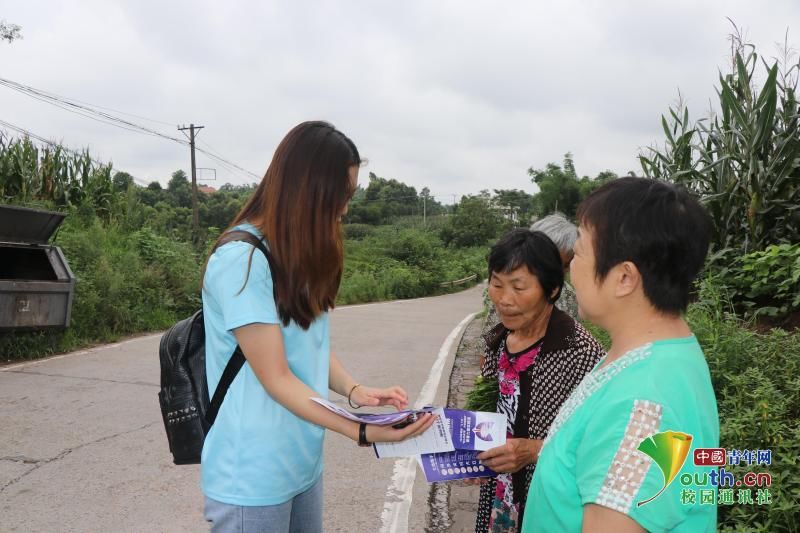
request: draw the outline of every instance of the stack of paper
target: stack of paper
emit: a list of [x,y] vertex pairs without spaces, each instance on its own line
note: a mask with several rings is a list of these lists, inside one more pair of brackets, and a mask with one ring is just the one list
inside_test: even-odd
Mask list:
[[377,457],[384,458],[416,456],[428,482],[495,476],[496,472],[483,465],[476,457],[483,451],[506,444],[506,418],[505,414],[428,407],[418,410],[411,410],[374,414],[355,414],[319,397],[312,400],[344,417],[354,421],[380,425],[393,425],[425,412],[430,412],[439,416],[432,427],[423,434],[411,439],[395,443],[377,443],[373,445]]
[[496,472],[481,464],[477,457],[482,451],[504,445],[506,441],[506,418],[505,414],[449,409],[443,409],[454,449],[432,453],[423,453],[419,459],[420,465],[424,472],[428,482],[496,476]]
[[417,416],[426,412],[433,412],[435,408],[429,407],[417,410],[410,410],[396,411],[384,413],[353,413],[327,400],[316,397],[311,397],[310,399],[331,411],[343,417],[356,422],[363,422],[376,425],[393,425],[405,421],[411,416]]

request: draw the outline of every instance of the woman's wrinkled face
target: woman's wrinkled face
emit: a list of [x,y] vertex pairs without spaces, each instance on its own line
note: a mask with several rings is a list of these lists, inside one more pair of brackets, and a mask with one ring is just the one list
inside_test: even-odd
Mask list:
[[524,329],[529,326],[550,306],[538,278],[530,272],[527,266],[523,265],[509,273],[493,272],[489,281],[489,296],[493,303],[504,326],[511,330],[517,330]]

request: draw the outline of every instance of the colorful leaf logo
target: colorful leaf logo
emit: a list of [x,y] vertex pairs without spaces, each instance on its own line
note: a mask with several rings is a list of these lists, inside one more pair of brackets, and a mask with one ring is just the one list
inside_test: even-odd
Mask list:
[[638,446],[638,450],[647,455],[659,466],[664,478],[664,486],[657,494],[646,500],[637,503],[637,508],[650,502],[660,495],[669,485],[679,473],[685,462],[690,450],[693,437],[686,433],[671,431],[665,431],[651,436],[643,440]]

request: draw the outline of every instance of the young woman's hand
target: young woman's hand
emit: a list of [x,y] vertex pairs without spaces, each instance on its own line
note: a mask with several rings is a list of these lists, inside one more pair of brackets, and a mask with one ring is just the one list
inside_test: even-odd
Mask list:
[[437,416],[430,413],[425,413],[419,417],[417,421],[401,429],[397,429],[390,426],[382,426],[370,424],[366,426],[366,433],[367,441],[371,443],[380,442],[398,442],[420,435],[429,429],[435,421]]
[[537,460],[543,441],[539,439],[515,438],[511,438],[507,440],[505,445],[497,447],[481,453],[477,457],[484,465],[499,473],[514,473]]
[[359,385],[352,392],[350,399],[353,404],[361,406],[384,406],[389,405],[393,406],[398,410],[402,410],[408,408],[408,396],[406,392],[402,387],[396,386],[381,389]]

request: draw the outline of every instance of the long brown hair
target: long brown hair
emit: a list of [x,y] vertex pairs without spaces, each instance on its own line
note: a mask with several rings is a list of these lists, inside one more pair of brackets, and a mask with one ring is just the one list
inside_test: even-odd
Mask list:
[[[309,121],[297,125],[281,141],[261,182],[228,229],[244,222],[253,223],[265,237],[274,261],[273,282],[275,286],[278,313],[285,326],[292,320],[306,330],[316,317],[334,307],[343,269],[343,248],[340,217],[354,191],[349,172],[351,167],[361,164],[360,156],[354,143],[330,123],[319,121]],[[224,240],[224,231],[217,244]]]

